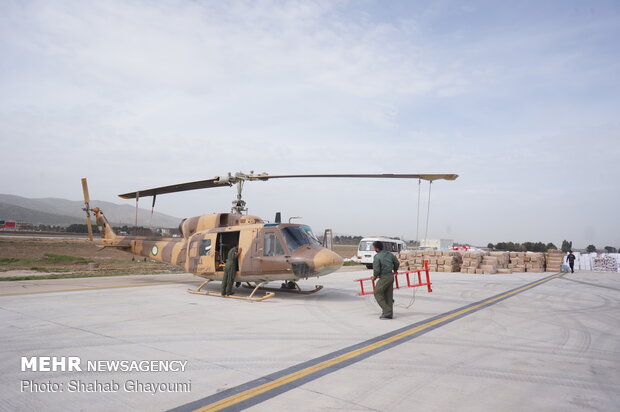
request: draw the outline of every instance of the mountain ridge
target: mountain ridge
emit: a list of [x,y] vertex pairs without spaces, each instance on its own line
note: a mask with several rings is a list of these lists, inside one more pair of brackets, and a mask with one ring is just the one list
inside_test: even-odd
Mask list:
[[[35,224],[46,224],[50,225],[78,223],[85,223],[85,214],[83,210],[83,202],[57,198],[29,198],[8,194],[0,194],[0,220],[20,220]],[[135,207],[97,200],[91,200],[90,207],[100,207],[110,222],[115,225],[134,225],[136,211]],[[170,228],[178,226],[182,219],[154,211],[152,219],[152,226]],[[151,220],[151,211],[140,208],[138,212],[138,224],[144,225]]]

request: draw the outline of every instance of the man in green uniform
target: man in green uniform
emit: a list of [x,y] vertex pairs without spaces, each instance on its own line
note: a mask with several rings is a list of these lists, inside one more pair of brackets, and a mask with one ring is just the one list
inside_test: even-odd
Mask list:
[[382,309],[382,314],[379,319],[392,319],[393,315],[393,289],[394,275],[397,271],[399,267],[399,260],[390,252],[383,250],[383,245],[381,241],[376,241],[372,244],[377,253],[374,258],[373,263],[373,280],[379,278],[375,286],[374,295],[378,303]]
[[235,246],[228,252],[221,289],[221,295],[226,296],[234,294],[232,291],[234,281],[238,267],[238,257],[241,252],[241,249]]

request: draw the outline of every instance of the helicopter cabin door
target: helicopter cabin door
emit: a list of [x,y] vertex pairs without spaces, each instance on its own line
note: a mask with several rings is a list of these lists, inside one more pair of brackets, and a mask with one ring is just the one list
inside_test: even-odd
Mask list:
[[290,256],[286,251],[283,240],[281,239],[279,231],[275,228],[268,228],[261,231],[258,236],[256,259],[257,261],[258,271],[262,274],[280,274],[290,272]]
[[239,244],[240,231],[229,231],[217,233],[217,236],[215,246],[215,272],[223,272],[225,267],[226,260],[229,252],[232,247],[240,245]]
[[189,252],[189,270],[198,274],[202,274],[208,272],[215,272],[215,250],[214,246],[216,242],[216,238],[215,234],[205,234],[207,235],[194,236],[197,238],[191,240]]

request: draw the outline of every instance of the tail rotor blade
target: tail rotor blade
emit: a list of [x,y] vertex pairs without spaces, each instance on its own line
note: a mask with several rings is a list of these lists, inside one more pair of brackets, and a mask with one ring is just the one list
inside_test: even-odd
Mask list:
[[86,178],[81,178],[82,184],[84,199],[85,204],[89,204],[90,203],[88,187]]
[[88,238],[91,242],[93,240],[92,231],[92,226],[90,212],[90,204],[89,206],[90,201],[87,182],[87,178],[81,178],[84,198],[84,204],[85,206],[83,210],[86,212],[86,219],[88,231]]

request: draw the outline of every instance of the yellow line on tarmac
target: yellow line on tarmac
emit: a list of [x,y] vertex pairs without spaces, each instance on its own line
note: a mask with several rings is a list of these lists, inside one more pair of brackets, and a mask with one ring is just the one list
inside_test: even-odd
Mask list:
[[272,381],[247,390],[214,403],[195,410],[195,412],[217,411],[229,407],[274,389],[292,382],[329,367],[374,350],[446,321],[477,309],[488,304],[516,294],[563,275],[559,273],[503,294],[482,301],[478,304],[447,315],[428,322],[413,328],[387,338],[314,365]]
[[136,287],[153,286],[160,285],[177,284],[181,282],[157,282],[155,283],[142,283],[125,285],[121,285],[99,286],[78,288],[64,289],[53,290],[35,291],[27,292],[29,291],[19,292],[0,293],[0,296],[28,295],[33,294],[40,294],[62,292],[84,291],[93,290]]

